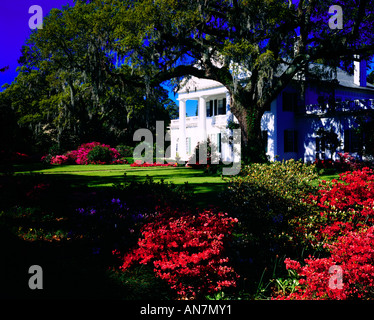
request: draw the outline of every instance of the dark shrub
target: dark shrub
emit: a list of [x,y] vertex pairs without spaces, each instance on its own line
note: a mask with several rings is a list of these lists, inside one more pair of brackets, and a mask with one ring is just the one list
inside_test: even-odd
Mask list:
[[111,152],[109,148],[98,145],[99,146],[95,146],[87,155],[87,158],[90,163],[110,163],[112,160],[112,156]]
[[288,235],[289,221],[296,216],[306,215],[313,212],[313,207],[302,200],[310,193],[314,193],[316,188],[311,183],[317,176],[314,165],[309,166],[297,161],[292,160],[284,162],[276,162],[268,164],[254,164],[243,167],[241,172],[238,176],[227,178],[228,188],[221,195],[226,204],[226,210],[232,216],[238,218],[239,222],[236,238],[236,252],[238,252],[237,262],[246,277],[258,281],[264,268],[274,264],[274,259],[288,253],[292,253],[304,249],[295,245],[294,240]]

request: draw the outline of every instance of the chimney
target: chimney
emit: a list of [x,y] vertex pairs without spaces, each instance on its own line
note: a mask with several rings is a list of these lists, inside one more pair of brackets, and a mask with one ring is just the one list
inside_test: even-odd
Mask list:
[[354,84],[355,84],[361,87],[366,87],[367,85],[367,61],[364,59],[360,59],[360,56],[355,56],[356,59],[358,59],[358,61],[354,61]]

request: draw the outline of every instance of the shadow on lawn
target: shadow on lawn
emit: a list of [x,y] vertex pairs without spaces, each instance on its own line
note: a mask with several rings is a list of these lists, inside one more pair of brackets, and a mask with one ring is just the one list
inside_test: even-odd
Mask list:
[[[79,238],[69,239],[66,235],[72,230],[81,228],[92,223],[89,217],[77,217],[76,209],[89,206],[104,200],[110,200],[114,195],[114,188],[110,187],[113,183],[121,183],[125,180],[123,174],[109,176],[57,174],[36,174],[6,175],[0,176],[0,251],[2,256],[0,263],[0,299],[149,299],[172,298],[171,292],[148,270],[143,269],[125,279],[115,277],[107,269],[119,263],[112,253],[116,237],[98,223],[99,239]],[[210,204],[217,205],[217,195],[224,187],[224,183],[189,184],[197,194],[194,205],[204,208]],[[40,265],[43,270],[43,290],[29,290],[28,282],[31,276],[28,272],[31,265]],[[163,178],[168,182],[170,175],[161,172],[154,175],[155,182]],[[184,173],[182,178],[199,177],[202,173],[197,171]],[[135,181],[144,181],[145,175],[129,177]],[[58,233],[63,235],[59,239]]]
[[[98,225],[98,235],[103,239],[95,239],[86,235],[81,239],[77,235],[72,239],[68,239],[69,232],[77,233],[91,223],[89,217],[77,215],[76,209],[87,206],[110,196],[110,188],[88,188],[82,185],[78,187],[72,187],[76,182],[73,175],[68,179],[62,175],[49,176],[33,174],[16,176],[10,175],[0,177],[1,192],[0,197],[0,250],[1,254],[0,269],[0,299],[156,299],[160,294],[155,290],[138,290],[144,286],[141,282],[136,290],[125,286],[112,277],[108,269],[118,263],[111,251],[113,250],[112,235],[103,227]],[[30,290],[27,282],[31,276],[28,272],[31,265],[40,265],[43,270],[43,290]],[[46,189],[40,188],[33,193],[34,185],[48,185]],[[90,178],[86,177],[77,184],[82,184]]]

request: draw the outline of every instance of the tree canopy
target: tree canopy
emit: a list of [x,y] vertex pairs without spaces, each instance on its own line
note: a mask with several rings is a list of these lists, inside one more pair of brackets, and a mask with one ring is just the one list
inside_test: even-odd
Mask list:
[[29,135],[33,137],[38,150],[45,149],[57,143],[62,149],[71,148],[80,143],[95,140],[115,144],[133,144],[132,135],[136,129],[145,127],[154,128],[156,120],[164,120],[167,126],[170,119],[169,112],[173,113],[176,107],[175,103],[168,98],[168,91],[157,85],[147,92],[145,87],[128,85],[118,78],[113,78],[108,70],[118,68],[123,75],[129,72],[130,66],[121,64],[115,60],[115,53],[105,47],[105,43],[114,43],[108,25],[99,31],[101,36],[97,36],[99,20],[94,18],[98,7],[94,4],[86,4],[78,1],[75,7],[66,7],[62,10],[53,9],[45,19],[43,29],[34,31],[23,48],[23,55],[19,61],[18,76],[0,95],[1,104],[12,108],[20,126],[30,130]]
[[[253,148],[252,156],[263,155],[260,134],[260,123],[264,110],[291,81],[296,75],[301,73],[309,79],[328,77],[338,66],[352,73],[354,58],[368,58],[373,55],[374,5],[373,1],[320,1],[316,0],[306,1],[255,0],[229,1],[171,1],[143,0],[135,1],[131,6],[118,6],[118,17],[114,33],[118,39],[115,49],[122,57],[126,57],[133,68],[143,70],[142,80],[151,84],[156,84],[169,79],[177,79],[177,85],[181,77],[190,76],[216,80],[226,86],[231,95],[231,109],[239,121],[242,131],[243,141],[247,149]],[[332,17],[329,11],[331,5],[340,5],[343,10],[344,25],[342,29],[331,29],[329,21]],[[251,75],[243,79],[237,69],[245,70]],[[331,69],[312,67],[312,64],[327,66]]]

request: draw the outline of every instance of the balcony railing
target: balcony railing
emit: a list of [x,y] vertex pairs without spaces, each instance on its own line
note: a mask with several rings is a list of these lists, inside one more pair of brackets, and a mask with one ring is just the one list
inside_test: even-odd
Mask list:
[[322,115],[338,113],[344,113],[357,112],[365,110],[374,110],[374,99],[362,99],[358,100],[339,101],[334,104],[319,104],[309,105],[305,106],[305,113],[309,115]]
[[[197,127],[198,125],[198,121],[199,117],[198,116],[195,116],[191,117],[186,117],[186,127]],[[172,129],[179,128],[179,119],[174,119],[176,120],[171,120],[171,124],[170,126]]]

